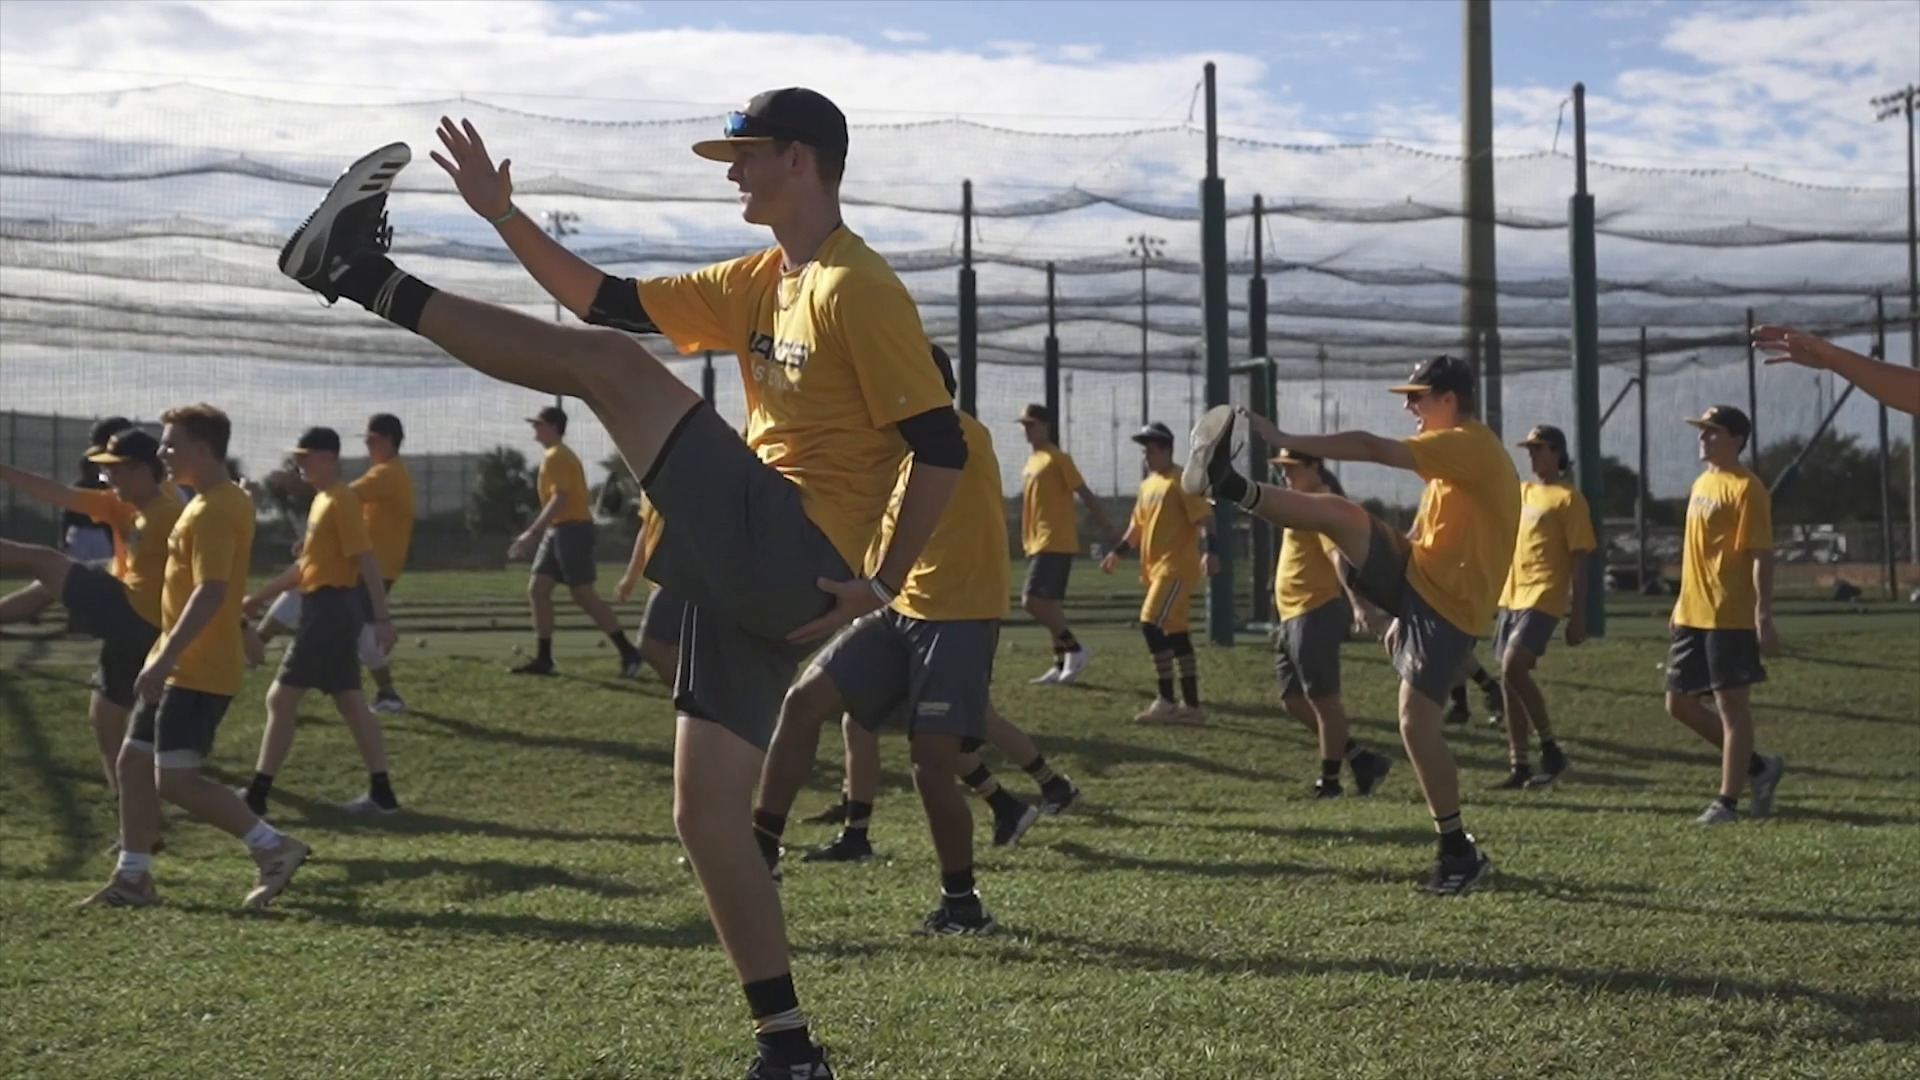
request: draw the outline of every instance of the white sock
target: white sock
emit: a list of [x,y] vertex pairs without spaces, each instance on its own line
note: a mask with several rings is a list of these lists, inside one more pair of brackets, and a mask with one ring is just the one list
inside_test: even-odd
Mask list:
[[153,857],[151,853],[137,853],[123,850],[119,853],[116,875],[131,878],[145,876],[150,874]]
[[283,835],[265,820],[261,818],[242,839],[250,852],[257,853],[272,850],[280,844]]

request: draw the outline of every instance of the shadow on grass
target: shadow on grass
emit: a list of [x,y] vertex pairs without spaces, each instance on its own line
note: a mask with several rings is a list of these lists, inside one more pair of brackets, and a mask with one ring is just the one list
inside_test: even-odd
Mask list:
[[[1829,701],[1805,705],[1767,699],[1764,684],[1756,690],[1752,708],[1756,714],[1784,714],[1799,717],[1813,716],[1842,719],[1872,724],[1913,725],[1920,724],[1920,716],[1861,712],[1839,708]],[[1660,704],[1649,715],[1665,716],[1665,692],[1661,690],[1634,689],[1623,685],[1611,685],[1572,680],[1549,680],[1551,686],[1563,687],[1617,697],[1644,697]]]
[[562,829],[432,814],[409,808],[392,815],[346,813],[333,804],[303,796],[276,785],[272,799],[277,806],[294,810],[296,816],[289,816],[284,809],[271,811],[274,822],[283,826],[291,822],[323,827],[332,833],[414,835],[446,833],[523,840],[569,842],[609,842],[642,845],[679,845],[678,837],[668,832],[663,834]]
[[597,757],[616,758],[671,770],[673,765],[672,728],[663,732],[668,744],[663,746],[571,735],[546,734],[493,727],[478,722],[418,708],[410,708],[407,716],[426,722],[458,737],[474,741],[510,745],[527,748],[559,750]]
[[[43,872],[50,877],[66,877],[75,874],[102,842],[94,830],[91,819],[83,807],[76,782],[54,752],[36,711],[32,708],[21,684],[29,678],[52,682],[84,685],[85,680],[34,671],[0,672],[0,713],[10,718],[10,737],[14,751],[36,778],[51,808],[54,827],[61,840],[61,854]],[[65,721],[84,723],[84,719],[73,717]]]
[[1127,765],[1178,765],[1213,775],[1253,781],[1272,780],[1270,773],[1241,767],[1183,751],[1108,738],[1092,738],[1048,733],[1041,738],[1046,753],[1057,758],[1070,756],[1076,761],[1075,770],[1093,776],[1104,776],[1114,768]]
[[522,939],[542,939],[571,943],[586,941],[664,949],[704,949],[714,947],[718,941],[706,917],[668,925],[557,919],[525,914],[498,914],[443,910],[428,912],[369,909],[345,902],[308,902],[295,887],[266,912],[254,912],[227,906],[178,904],[177,909],[240,919],[307,917],[340,924],[381,930],[418,931]]
[[629,898],[653,894],[661,890],[584,874],[553,865],[493,859],[471,861],[443,858],[401,859],[324,859],[324,855],[312,865],[324,871],[344,871],[344,880],[331,876],[317,879],[302,877],[297,895],[301,900],[309,896],[357,895],[365,886],[447,877],[463,878],[459,900],[467,901],[550,888],[569,890],[607,898]]
[[[1869,828],[1920,825],[1920,814],[1892,815],[1857,811],[1815,808],[1784,802],[1777,805],[1772,818],[1757,822],[1743,817],[1742,824],[1752,827],[1767,827],[1766,822],[1816,821],[1825,823]],[[1612,813],[1665,814],[1675,827],[1693,827],[1690,820],[1712,799],[1703,793],[1712,790],[1709,780],[1698,803],[1677,803],[1621,805],[1586,804],[1555,799],[1542,800],[1540,805],[1549,809],[1591,813]]]

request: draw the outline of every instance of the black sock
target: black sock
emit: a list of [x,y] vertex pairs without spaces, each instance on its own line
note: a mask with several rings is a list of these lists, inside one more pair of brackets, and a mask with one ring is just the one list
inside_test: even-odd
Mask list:
[[774,1064],[795,1064],[811,1060],[813,1049],[804,1014],[800,1011],[792,976],[787,974],[742,985],[756,1029],[756,1039],[761,1059]]
[[1180,679],[1181,692],[1185,704],[1191,707],[1198,707],[1200,703],[1199,699],[1197,675],[1182,675]]
[[961,777],[962,782],[977,794],[984,796],[991,782],[993,787],[998,786],[990,771],[985,765],[981,764],[967,774]]
[[1527,758],[1523,757],[1510,762],[1512,771],[1524,774],[1531,775],[1530,761]]
[[1170,677],[1165,677],[1157,680],[1158,697],[1171,703],[1175,701],[1174,680]]
[[1349,761],[1356,761],[1365,755],[1366,751],[1354,740],[1349,737],[1344,748],[1344,757]]
[[274,779],[272,775],[256,772],[249,783],[247,791],[246,801],[250,803],[264,805],[269,798]]
[[975,882],[973,868],[970,866],[960,870],[943,872],[942,879],[943,898],[950,906],[956,901],[968,901],[974,898]]
[[1547,755],[1557,753],[1559,749],[1556,741],[1551,735],[1543,734],[1540,739],[1540,747],[1543,755]]
[[1337,759],[1322,759],[1321,764],[1321,774],[1323,779],[1337,781],[1341,770],[1342,762]]
[[536,660],[537,662],[550,664],[552,660],[552,639],[548,637],[540,637],[537,646],[538,650]]
[[1717,796],[1717,802],[1729,811],[1737,811],[1738,802],[1738,798],[1733,796]]
[[1018,816],[1025,812],[1026,804],[1010,793],[1002,786],[996,786],[992,793],[986,796],[986,801],[997,816]]
[[1067,630],[1062,632],[1057,640],[1056,648],[1067,653],[1076,653],[1083,649],[1071,631]]
[[1766,768],[1766,762],[1757,752],[1751,754],[1748,769],[1748,776],[1752,777],[1760,775]]
[[418,324],[426,302],[438,291],[430,285],[400,270],[383,254],[369,252],[352,259],[347,269],[333,284],[340,296],[352,300],[376,314],[410,331],[418,332]]
[[1042,754],[1022,768],[1038,783],[1044,787],[1059,777],[1050,767]]
[[1053,665],[1055,669],[1064,669],[1067,650],[1056,644],[1053,650],[1054,656],[1054,663]]
[[845,824],[842,833],[852,839],[867,840],[873,806],[872,802],[847,801],[848,810]]
[[1475,684],[1482,690],[1491,690],[1498,684],[1483,668],[1474,672],[1471,677]]
[[637,650],[631,643],[624,630],[618,630],[607,635],[621,655],[623,661],[630,662],[636,661],[640,658]]
[[1464,684],[1453,686],[1450,692],[1451,701],[1456,708],[1464,709],[1468,707],[1467,694]]
[[371,772],[369,784],[369,795],[373,802],[380,807],[390,809],[399,805],[392,789],[388,772]]
[[1462,826],[1460,813],[1456,811],[1450,814],[1434,818],[1436,826],[1440,831],[1438,836],[1440,852],[1444,856],[1461,856],[1470,854],[1473,849],[1472,844]]
[[771,862],[778,860],[786,819],[785,815],[775,814],[768,811],[756,809],[753,813],[754,836],[764,858]]
[[1250,486],[1246,478],[1235,472],[1231,471],[1214,486],[1213,494],[1216,498],[1225,499],[1237,505],[1244,505]]

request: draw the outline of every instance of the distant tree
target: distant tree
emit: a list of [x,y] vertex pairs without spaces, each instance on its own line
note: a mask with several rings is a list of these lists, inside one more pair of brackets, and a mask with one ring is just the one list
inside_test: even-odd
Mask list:
[[[1877,448],[1863,447],[1855,435],[1838,436],[1830,432],[1821,438],[1791,475],[1785,475],[1791,462],[1808,446],[1806,437],[1797,435],[1762,447],[1757,472],[1766,483],[1782,480],[1774,498],[1773,517],[1781,524],[1838,524],[1878,521],[1880,513],[1880,477]],[[1893,448],[1892,503],[1895,520],[1904,520],[1907,494],[1905,448],[1903,443]]]
[[480,455],[476,469],[476,484],[468,500],[466,523],[471,532],[488,536],[510,536],[519,532],[539,511],[536,473],[529,468],[525,457],[520,451],[506,446],[497,446]]
[[599,463],[607,477],[593,492],[594,504],[602,518],[625,518],[637,505],[641,492],[638,481],[622,456],[616,453],[608,456]]

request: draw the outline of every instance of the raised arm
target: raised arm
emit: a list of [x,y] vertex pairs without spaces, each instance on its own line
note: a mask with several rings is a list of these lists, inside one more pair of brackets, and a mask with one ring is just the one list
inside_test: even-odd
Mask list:
[[1913,415],[1920,415],[1920,369],[1888,363],[1841,347],[1831,342],[1787,327],[1762,325],[1753,331],[1753,343],[1768,352],[1765,361],[1769,365],[1788,362],[1815,369],[1832,371],[1889,407]]
[[1416,471],[1415,459],[1404,442],[1360,431],[1349,431],[1326,435],[1287,434],[1261,415],[1242,408],[1239,414],[1250,430],[1270,447],[1292,449],[1302,453],[1329,460],[1367,462],[1410,471]]
[[13,466],[0,464],[0,482],[13,486],[32,499],[82,513],[79,505],[86,495],[83,489],[68,486],[59,482]]

